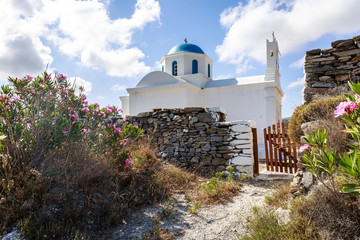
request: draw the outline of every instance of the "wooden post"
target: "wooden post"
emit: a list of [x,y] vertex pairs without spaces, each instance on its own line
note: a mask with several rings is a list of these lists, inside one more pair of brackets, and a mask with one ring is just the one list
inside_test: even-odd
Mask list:
[[257,134],[257,128],[252,128],[253,140],[253,155],[254,159],[253,170],[253,175],[255,176],[259,175],[259,164],[258,151]]
[[268,137],[269,145],[270,161],[271,171],[274,171],[273,153],[272,146],[273,144],[271,140],[271,126],[269,126],[268,129]]
[[268,172],[269,170],[269,166],[270,160],[269,162],[268,143],[268,136],[266,130],[266,128],[263,129],[264,135],[264,140],[265,148],[266,164],[266,168]]

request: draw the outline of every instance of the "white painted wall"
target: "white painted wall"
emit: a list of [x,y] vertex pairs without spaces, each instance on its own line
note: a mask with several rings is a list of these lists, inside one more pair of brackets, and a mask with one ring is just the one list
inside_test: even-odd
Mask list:
[[186,87],[180,88],[170,88],[159,90],[154,90],[138,92],[131,92],[129,98],[129,106],[130,108],[129,115],[136,116],[138,113],[151,111],[156,108],[183,108],[185,104],[185,100],[187,95],[186,92]]

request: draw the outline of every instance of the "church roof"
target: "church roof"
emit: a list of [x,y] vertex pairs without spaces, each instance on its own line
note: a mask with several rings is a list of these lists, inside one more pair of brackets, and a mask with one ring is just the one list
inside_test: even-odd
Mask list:
[[175,46],[169,51],[168,55],[183,52],[196,53],[201,54],[205,54],[203,50],[198,46],[194,44],[188,43],[184,43]]

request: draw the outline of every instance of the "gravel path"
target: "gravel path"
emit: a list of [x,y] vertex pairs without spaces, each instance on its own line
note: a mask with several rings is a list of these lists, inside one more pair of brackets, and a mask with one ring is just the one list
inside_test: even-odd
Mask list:
[[239,239],[247,233],[245,226],[247,222],[247,217],[252,214],[252,208],[263,204],[264,197],[270,190],[270,184],[263,181],[251,183],[245,183],[242,188],[241,192],[228,203],[213,205],[206,207],[201,207],[196,215],[191,214],[186,210],[193,205],[188,203],[184,194],[178,194],[170,201],[158,205],[140,209],[129,217],[123,224],[111,233],[111,239],[146,239],[150,232],[159,228],[163,229],[172,234],[176,239],[187,240],[199,240],[222,239],[230,240],[235,239]]

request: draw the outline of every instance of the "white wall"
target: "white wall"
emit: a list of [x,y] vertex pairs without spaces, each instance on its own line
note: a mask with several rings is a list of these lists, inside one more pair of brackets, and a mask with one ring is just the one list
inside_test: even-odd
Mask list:
[[130,93],[129,99],[130,113],[129,115],[134,116],[141,112],[146,112],[151,111],[155,108],[181,108],[185,107],[186,93],[186,87],[181,88],[165,89],[161,90],[157,90],[138,92],[134,92]]

